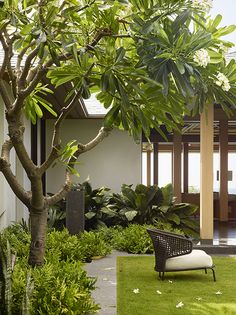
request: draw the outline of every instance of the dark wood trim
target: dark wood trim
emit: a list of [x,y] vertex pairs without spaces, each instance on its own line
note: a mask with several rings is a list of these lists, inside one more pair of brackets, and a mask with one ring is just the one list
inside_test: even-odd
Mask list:
[[221,122],[220,120],[220,134],[219,139],[220,139],[219,143],[220,163],[220,186],[219,195],[220,213],[219,217],[220,221],[228,221],[228,123],[226,120],[222,120]]
[[33,125],[31,122],[31,158],[33,162],[33,163],[37,165],[38,161],[38,132],[37,130],[38,126],[37,124]]
[[158,143],[154,143],[153,146],[153,180],[155,185],[158,185],[158,164],[159,166],[158,153],[159,147]]
[[176,203],[180,203],[182,198],[181,197],[181,155],[182,149],[181,134],[177,133],[174,133],[173,151],[172,158],[172,181],[174,189],[174,195],[176,198]]
[[184,193],[188,193],[189,179],[189,174],[188,170],[189,164],[189,155],[188,157],[189,151],[189,145],[188,143],[184,143],[183,148],[183,179]]
[[[42,164],[46,159],[46,121],[43,119],[41,119],[40,124],[40,163]],[[44,196],[46,193],[46,173],[44,173],[42,177],[43,190]]]
[[151,184],[151,151],[147,151],[147,186],[150,186]]

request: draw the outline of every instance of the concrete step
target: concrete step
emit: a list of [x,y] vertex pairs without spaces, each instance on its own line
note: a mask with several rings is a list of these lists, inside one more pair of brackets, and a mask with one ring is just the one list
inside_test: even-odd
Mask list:
[[201,244],[194,245],[193,249],[199,249],[203,250],[207,253],[211,255],[217,254],[218,255],[236,255],[236,245],[223,245],[219,244],[219,245],[202,244]]

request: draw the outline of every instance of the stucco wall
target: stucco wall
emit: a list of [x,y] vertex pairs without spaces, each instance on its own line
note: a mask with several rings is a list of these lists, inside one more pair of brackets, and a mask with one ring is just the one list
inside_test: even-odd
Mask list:
[[[136,184],[141,182],[141,146],[135,143],[131,137],[126,132],[122,132],[118,130],[115,130],[96,147],[90,151],[82,155],[79,160],[80,164],[76,167],[80,174],[80,178],[75,178],[74,182],[82,182],[89,178],[93,188],[104,186],[108,187],[117,192],[120,191],[120,188],[123,183],[136,185]],[[102,124],[102,120],[94,119],[88,119],[86,120],[66,120],[62,130],[62,140],[64,144],[73,139],[79,139],[80,142],[85,143],[95,137]],[[55,192],[64,181],[64,174],[62,165],[51,168],[47,174],[47,192]],[[48,120],[46,125],[47,139],[47,148],[49,148],[51,144],[51,138],[53,122],[52,120]]]
[[[4,177],[2,173],[0,173],[0,185],[1,189],[0,200],[0,229],[6,226],[16,219],[16,199],[14,195]],[[2,99],[0,97],[0,145],[1,147],[6,138],[7,132],[7,127],[5,119],[4,108]],[[15,154],[12,149],[10,161],[12,168],[14,174],[15,171]]]
[[[15,221],[20,221],[21,218],[28,219],[28,211],[21,201],[17,199],[11,189],[6,180],[1,172],[0,173],[0,226],[0,230]],[[11,150],[10,159],[11,167],[12,171],[16,176],[20,184],[27,190],[29,189],[29,182],[25,173],[16,156],[14,149]],[[4,107],[2,99],[0,97],[0,148],[7,137],[7,123],[5,119]],[[26,129],[24,135],[25,142],[28,152],[30,152],[30,122],[26,120]]]

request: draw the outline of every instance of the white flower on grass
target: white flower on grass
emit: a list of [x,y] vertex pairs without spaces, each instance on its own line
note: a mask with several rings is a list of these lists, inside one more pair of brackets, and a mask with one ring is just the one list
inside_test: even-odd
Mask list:
[[133,289],[133,293],[137,294],[140,293],[139,290],[139,288],[135,288],[137,289]]
[[205,68],[208,64],[210,61],[210,57],[206,49],[201,49],[196,51],[193,57],[194,62],[195,62],[200,66]]
[[213,0],[192,0],[192,3],[194,7],[199,8],[207,12],[212,8],[213,4]]
[[216,77],[218,79],[215,82],[215,84],[221,87],[222,89],[222,90],[226,91],[230,91],[229,90],[231,87],[228,79],[223,73],[219,72],[218,73]]
[[176,308],[182,308],[184,305],[182,301],[180,302],[176,305]]
[[196,297],[196,300],[201,301],[203,299],[200,297]]
[[162,292],[158,290],[156,290],[156,293],[160,295],[162,294]]
[[218,295],[222,295],[222,292],[220,291],[218,291],[214,294]]
[[172,280],[168,280],[169,283],[173,283],[173,281]]

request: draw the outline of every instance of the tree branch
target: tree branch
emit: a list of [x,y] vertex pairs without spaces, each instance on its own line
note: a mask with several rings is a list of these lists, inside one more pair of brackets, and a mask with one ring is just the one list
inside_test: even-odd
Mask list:
[[7,44],[2,32],[0,32],[0,41],[2,45],[4,51],[4,55],[2,65],[0,71],[0,78],[3,78],[3,76],[7,68],[7,65],[9,61],[9,46]]
[[6,116],[8,122],[8,126],[9,136],[13,146],[14,146],[17,155],[23,167],[27,174],[29,179],[36,174],[37,169],[35,165],[29,156],[24,145],[23,138],[24,130],[25,128],[23,124],[19,115],[11,117],[10,118],[8,114]]
[[29,45],[22,49],[20,53],[19,53],[17,57],[16,70],[17,76],[20,77],[21,73],[21,63],[23,59],[24,56],[29,48],[35,45],[36,41],[37,40],[33,40]]
[[43,174],[52,164],[58,157],[58,152],[60,148],[60,131],[61,125],[66,117],[72,109],[76,103],[76,101],[79,97],[81,91],[79,90],[80,91],[76,92],[74,96],[70,102],[66,107],[62,108],[60,116],[59,116],[54,125],[54,129],[52,143],[52,148],[50,153],[47,159],[41,166],[39,169],[40,174]]
[[27,57],[25,63],[24,68],[19,79],[18,84],[18,90],[19,92],[25,87],[26,79],[27,76],[31,65],[32,60],[36,57],[39,50],[39,47],[36,47]]
[[71,174],[67,171],[66,172],[66,178],[64,186],[60,189],[57,193],[50,197],[46,197],[45,200],[46,204],[49,206],[54,204],[59,201],[66,196],[69,191],[70,191],[72,184]]
[[99,131],[96,137],[92,140],[86,144],[78,144],[78,150],[74,155],[77,157],[81,154],[86,152],[92,149],[96,146],[105,138],[110,134],[113,128],[111,127],[102,127]]
[[9,93],[7,91],[6,84],[5,86],[5,81],[1,79],[0,80],[0,95],[1,95],[4,102],[7,110],[9,111],[11,109],[12,105],[11,98],[10,100]]
[[11,168],[11,166],[9,162],[10,156],[10,152],[13,146],[12,145],[11,141],[7,140],[2,146],[2,150],[0,160],[0,171],[2,172],[13,191],[20,200],[28,207],[30,204],[30,194],[24,190],[24,189],[19,183],[16,178],[16,176],[12,173]]
[[14,41],[18,38],[18,35],[14,34],[10,39],[10,37],[6,30],[5,28],[4,33],[7,42],[8,48],[8,54],[7,69],[9,77],[12,90],[14,97],[16,97],[16,77],[13,72],[11,63],[10,61],[13,55],[13,45]]

